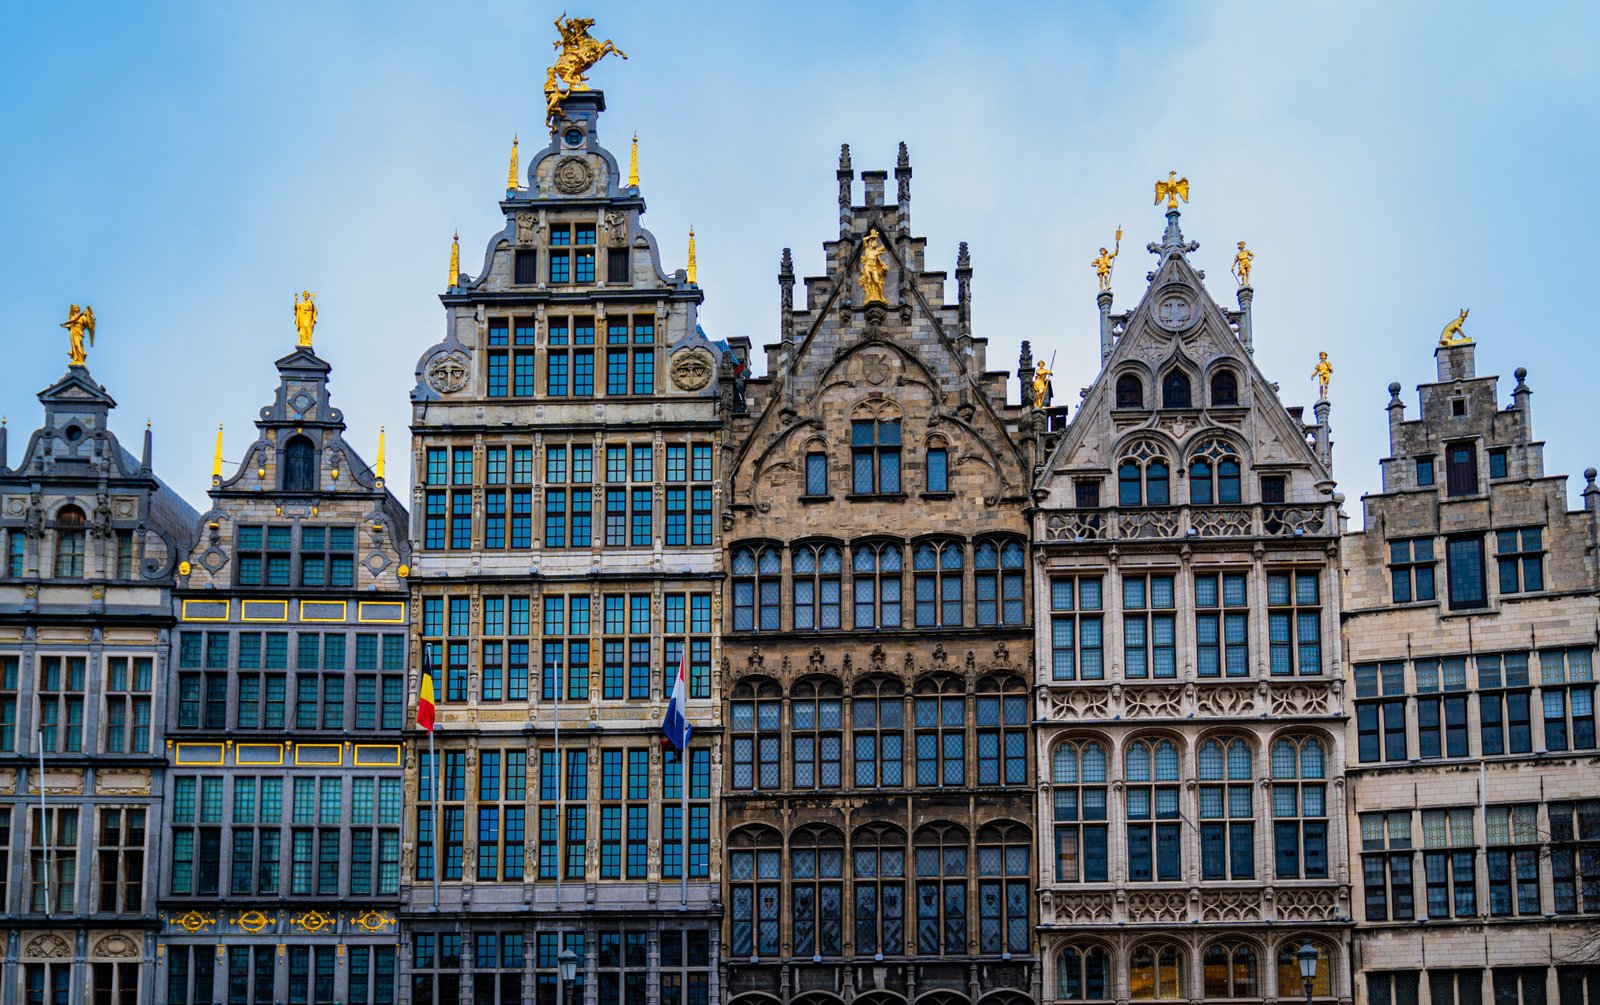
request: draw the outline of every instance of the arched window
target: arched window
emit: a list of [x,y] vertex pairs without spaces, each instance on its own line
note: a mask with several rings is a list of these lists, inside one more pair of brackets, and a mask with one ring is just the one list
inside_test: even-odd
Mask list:
[[1058,959],[1056,990],[1056,1001],[1104,1001],[1110,999],[1109,958],[1105,950],[1097,945],[1073,945],[1063,949]]
[[1137,1000],[1177,999],[1184,997],[1184,975],[1185,955],[1179,947],[1170,943],[1138,945],[1131,953],[1129,963],[1129,978],[1130,998]]
[[1133,882],[1179,880],[1182,876],[1181,853],[1181,825],[1179,811],[1179,773],[1177,749],[1171,741],[1163,739],[1152,741],[1136,741],[1129,746],[1125,755],[1126,807],[1128,843],[1128,881]]
[[898,788],[904,785],[904,699],[902,683],[892,678],[878,677],[856,683],[852,700],[852,735],[854,762],[854,784],[858,789]]
[[1134,374],[1124,374],[1118,378],[1115,388],[1115,394],[1116,408],[1144,408],[1142,381]]
[[794,615],[793,625],[795,630],[834,629],[841,627],[840,615],[842,560],[840,548],[828,545],[802,546],[793,551],[793,593]]
[[316,492],[318,485],[318,473],[315,447],[310,439],[302,434],[290,438],[285,445],[283,455],[283,490],[290,492]]
[[1020,824],[1001,822],[986,826],[978,835],[978,900],[980,912],[979,951],[984,954],[1027,953],[1029,946],[1029,888],[1031,839],[1027,828]]
[[1208,505],[1214,503],[1235,504],[1241,501],[1240,463],[1231,446],[1221,440],[1210,440],[1197,449],[1192,456],[1190,471],[1190,502],[1196,505]]
[[917,627],[961,627],[963,623],[962,586],[964,560],[962,543],[958,542],[924,543],[917,546],[914,552],[915,592],[915,618]]
[[1303,995],[1304,982],[1299,968],[1298,953],[1302,945],[1309,943],[1317,952],[1317,963],[1311,989],[1312,996],[1318,998],[1329,998],[1333,996],[1333,966],[1329,947],[1318,940],[1290,939],[1281,946],[1278,955],[1278,988],[1280,1001]]
[[1261,998],[1258,980],[1258,964],[1256,951],[1247,944],[1221,942],[1210,945],[1203,955],[1205,998]]
[[965,697],[959,680],[952,676],[920,681],[916,686],[914,705],[915,727],[916,781],[918,786],[959,786],[965,784],[964,768],[965,748]]
[[917,927],[917,948],[919,953],[930,956],[948,955],[963,956],[967,954],[967,892],[968,852],[967,833],[955,824],[932,824],[917,831],[914,849],[914,869],[916,881]]
[[842,951],[843,912],[843,874],[844,856],[842,835],[832,828],[807,827],[793,835],[790,842],[791,868],[791,894],[794,956],[839,956]]
[[886,825],[873,825],[856,831],[852,843],[852,868],[855,927],[854,949],[857,956],[900,955],[905,952],[905,868],[906,842],[904,833],[897,828]]
[[838,682],[830,678],[814,678],[800,682],[792,688],[790,706],[794,783],[795,789],[838,788],[841,784],[842,718],[842,690]]
[[55,515],[56,539],[55,575],[60,578],[82,578],[84,574],[84,563],[86,528],[86,518],[83,510],[76,506],[68,505],[60,508]]
[[1027,726],[1030,720],[1027,689],[1019,679],[1009,674],[997,674],[980,681],[977,686],[976,709],[978,772],[978,784],[983,785],[1027,785]]
[[926,491],[933,493],[949,492],[949,447],[943,439],[935,437],[928,441],[926,452]]
[[1190,408],[1192,400],[1189,377],[1180,370],[1172,370],[1162,381],[1162,407],[1171,409],[1182,408]]
[[1207,739],[1199,746],[1198,759],[1202,879],[1250,879],[1254,877],[1254,841],[1252,793],[1252,754],[1244,739]]
[[1170,503],[1169,480],[1169,469],[1164,459],[1153,460],[1147,465],[1145,473],[1145,486],[1146,504],[1150,506],[1164,506]]
[[745,682],[738,684],[733,690],[730,705],[730,733],[732,744],[732,786],[737,791],[775,790],[781,787],[781,752],[782,746],[781,691],[776,683],[771,681]]
[[852,551],[854,618],[854,628],[898,628],[902,625],[903,549],[899,543],[857,544]]
[[1139,506],[1142,502],[1142,469],[1138,462],[1131,460],[1121,462],[1118,471],[1119,495],[1119,506]]
[[1276,878],[1328,878],[1327,850],[1326,761],[1323,745],[1317,738],[1280,738],[1273,744],[1271,762],[1275,859]]
[[763,826],[736,831],[729,839],[730,933],[730,952],[733,957],[776,956],[779,948],[782,838],[775,830]]
[[769,546],[758,548],[747,546],[734,549],[732,562],[734,605],[734,627],[736,631],[775,631],[780,629],[781,560],[777,549]]
[[1166,506],[1170,502],[1169,479],[1169,467],[1161,448],[1151,441],[1140,441],[1130,445],[1118,468],[1119,506]]
[[1020,625],[1024,623],[1024,601],[1023,588],[1024,549],[1021,543],[1013,540],[1000,542],[986,541],[979,544],[975,552],[976,582],[975,586],[977,623],[982,626],[1001,624]]
[[898,418],[858,419],[852,420],[852,492],[856,494],[900,493],[901,423]]
[[1107,812],[1107,756],[1104,748],[1097,740],[1063,742],[1054,751],[1052,769],[1056,858],[1056,879],[1058,883],[1108,881]]
[[1236,375],[1230,370],[1223,369],[1214,373],[1211,379],[1211,406],[1234,406],[1238,404],[1238,381]]

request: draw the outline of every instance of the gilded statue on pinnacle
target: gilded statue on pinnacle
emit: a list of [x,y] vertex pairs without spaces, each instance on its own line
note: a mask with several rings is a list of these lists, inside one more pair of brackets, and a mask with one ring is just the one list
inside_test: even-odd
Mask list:
[[876,229],[870,231],[863,240],[860,264],[860,283],[868,303],[885,301],[884,287],[888,269],[885,248]]
[[1114,249],[1109,252],[1103,246],[1099,250],[1099,255],[1093,260],[1092,264],[1096,272],[1100,291],[1110,291],[1110,281],[1113,268],[1113,260],[1120,254],[1120,241],[1122,230],[1119,225],[1115,236]]
[[68,320],[59,325],[69,332],[69,364],[73,367],[83,367],[86,362],[85,335],[89,346],[94,345],[95,319],[92,307],[85,306],[80,310],[79,305],[73,304],[69,308]]
[[1463,332],[1463,325],[1469,313],[1469,309],[1461,309],[1458,317],[1445,326],[1441,333],[1439,347],[1446,347],[1468,343],[1472,340]]
[[[626,60],[628,56],[609,39],[602,42],[595,40],[588,31],[596,22],[591,18],[567,18],[565,10],[554,22],[560,37],[553,45],[559,52],[555,63],[549,68],[545,88],[548,118],[553,125],[563,99],[572,92],[590,89],[585,82],[585,73],[609,53]],[[565,92],[561,88],[562,83],[566,85]]]
[[1169,177],[1166,181],[1160,180],[1155,181],[1155,203],[1159,204],[1165,197],[1168,210],[1177,210],[1180,197],[1184,203],[1189,202],[1189,182],[1187,178],[1177,178],[1175,171],[1169,171]]
[[1326,400],[1330,380],[1334,370],[1328,360],[1327,352],[1319,352],[1319,360],[1314,369],[1311,376],[1319,382],[1319,399]]
[[1253,262],[1254,253],[1248,250],[1244,241],[1238,241],[1237,246],[1237,251],[1231,271],[1241,287],[1250,286],[1250,274]]
[[298,336],[298,346],[311,348],[314,328],[317,320],[317,309],[314,302],[315,295],[304,290],[301,295],[296,297],[294,307],[294,318]]

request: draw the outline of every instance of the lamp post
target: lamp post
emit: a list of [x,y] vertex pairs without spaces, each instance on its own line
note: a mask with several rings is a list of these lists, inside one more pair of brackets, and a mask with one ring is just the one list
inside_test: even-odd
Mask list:
[[1303,985],[1307,1005],[1312,1005],[1313,995],[1313,986],[1316,975],[1318,956],[1318,951],[1310,942],[1306,942],[1296,953]]
[[571,997],[572,986],[575,979],[578,955],[569,948],[565,948],[559,955],[558,960],[559,974],[562,987],[562,1005],[567,1005]]

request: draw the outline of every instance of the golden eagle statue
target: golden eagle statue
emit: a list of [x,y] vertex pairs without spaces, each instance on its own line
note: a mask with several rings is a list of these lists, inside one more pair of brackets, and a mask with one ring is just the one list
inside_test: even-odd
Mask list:
[[1177,178],[1175,171],[1169,171],[1169,178],[1165,180],[1156,180],[1155,185],[1155,203],[1159,204],[1163,199],[1167,199],[1167,206],[1169,210],[1177,209],[1179,197],[1185,202],[1189,202],[1189,182],[1187,178]]

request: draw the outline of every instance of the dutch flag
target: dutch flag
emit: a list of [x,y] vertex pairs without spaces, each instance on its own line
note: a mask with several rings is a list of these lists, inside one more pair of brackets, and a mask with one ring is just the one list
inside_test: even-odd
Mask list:
[[687,698],[686,671],[687,644],[685,646],[662,725],[662,729],[666,740],[676,749],[681,752],[687,748],[693,728],[686,719],[686,702]]

